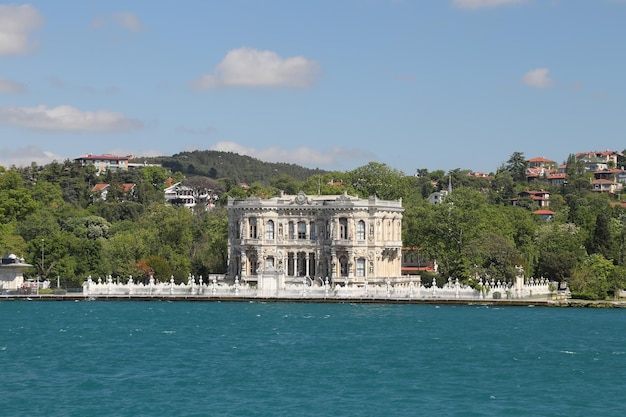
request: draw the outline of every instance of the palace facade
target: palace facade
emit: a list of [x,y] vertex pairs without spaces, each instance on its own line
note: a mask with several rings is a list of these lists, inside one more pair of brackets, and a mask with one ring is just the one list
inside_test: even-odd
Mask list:
[[[314,282],[362,283],[376,278],[397,277],[401,276],[402,222],[402,201],[387,201],[372,197],[365,199],[346,195],[319,195],[309,196],[301,192],[296,195],[284,195],[268,199],[252,197],[244,199],[228,199],[227,207],[229,223],[228,242],[228,276],[258,283],[260,287],[265,286],[279,287],[286,282],[300,282],[307,278]],[[262,282],[265,278],[273,282]]]

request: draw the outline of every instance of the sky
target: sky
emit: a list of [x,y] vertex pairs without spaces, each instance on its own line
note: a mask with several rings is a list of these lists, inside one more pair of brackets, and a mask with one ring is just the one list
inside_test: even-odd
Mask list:
[[283,162],[327,170],[348,171],[375,161],[410,175],[421,169],[449,171],[456,168],[494,173],[516,151],[529,158],[543,157],[562,163],[570,153],[599,150],[625,150],[626,114],[626,0],[203,0],[155,1],[35,0],[29,3],[0,3],[0,166],[24,166],[76,158],[89,154],[168,156],[184,151],[211,150],[234,152],[269,162]]

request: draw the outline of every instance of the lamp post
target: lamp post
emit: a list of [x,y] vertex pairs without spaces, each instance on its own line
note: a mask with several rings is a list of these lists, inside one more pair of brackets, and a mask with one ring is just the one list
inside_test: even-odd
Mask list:
[[[41,258],[42,277],[44,274],[44,251],[44,240],[42,237],[41,241],[42,245],[41,250],[41,254],[42,260]],[[39,278],[37,284],[36,294],[39,295]]]

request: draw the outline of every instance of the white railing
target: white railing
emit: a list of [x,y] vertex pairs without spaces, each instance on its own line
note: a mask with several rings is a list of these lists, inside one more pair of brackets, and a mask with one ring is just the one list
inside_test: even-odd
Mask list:
[[271,288],[261,288],[238,278],[229,282],[221,275],[209,276],[206,280],[201,275],[198,279],[190,275],[186,283],[175,283],[173,276],[169,281],[163,282],[150,278],[148,283],[137,282],[130,276],[126,282],[120,282],[111,278],[94,280],[89,276],[83,285],[83,295],[91,297],[103,296],[120,297],[208,297],[313,299],[324,298],[349,299],[406,299],[477,300],[500,299],[522,299],[547,297],[552,294],[550,282],[543,278],[525,281],[518,279],[512,284],[496,281],[485,281],[479,280],[477,286],[471,287],[450,278],[444,286],[438,287],[435,280],[428,286],[423,285],[419,277],[409,276],[381,278],[357,283],[348,279],[331,284],[329,279],[302,277],[284,283],[284,279]]

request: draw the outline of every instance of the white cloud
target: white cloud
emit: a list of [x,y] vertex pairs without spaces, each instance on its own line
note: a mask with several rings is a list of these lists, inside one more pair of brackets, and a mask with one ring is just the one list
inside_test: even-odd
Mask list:
[[27,89],[25,85],[21,83],[13,81],[0,77],[0,94],[13,94],[22,93],[26,91]]
[[548,76],[549,72],[549,68],[538,68],[527,72],[522,78],[523,83],[530,87],[537,88],[545,88],[551,86],[554,82],[554,80]]
[[35,146],[28,146],[24,147],[0,148],[0,166],[9,167],[14,165],[20,167],[30,166],[33,161],[39,165],[45,165],[55,161],[63,161],[67,159],[48,151],[45,151]]
[[287,58],[283,58],[271,51],[261,51],[245,47],[229,51],[224,59],[218,65],[211,74],[205,74],[190,83],[193,88],[200,90],[222,87],[275,87],[306,88],[311,86],[316,80],[319,74],[319,67],[316,62],[300,56]]
[[319,167],[323,166],[328,167],[336,166],[340,164],[340,160],[353,159],[359,160],[373,157],[375,156],[359,150],[335,147],[322,151],[316,150],[305,146],[293,149],[286,149],[276,146],[263,149],[258,149],[251,147],[247,147],[234,142],[222,141],[213,145],[210,149],[215,151],[230,152],[253,157],[266,162],[274,162],[291,163],[309,167]]
[[495,7],[515,4],[524,3],[528,0],[453,0],[452,2],[453,6],[458,8],[465,9],[475,9],[491,7]]
[[43,131],[69,131],[106,132],[132,130],[143,127],[141,122],[128,118],[122,113],[103,110],[95,111],[82,111],[67,105],[63,105],[52,108],[42,105],[34,107],[26,107],[8,106],[0,107],[0,124],[14,126]]
[[0,5],[0,55],[4,55],[21,54],[29,52],[34,48],[29,39],[30,33],[40,27],[43,23],[44,19],[35,7],[27,4],[25,5]]
[[106,26],[110,22],[132,32],[137,32],[141,31],[142,27],[141,21],[139,19],[134,13],[130,12],[120,12],[110,15],[100,15],[94,18],[90,26],[94,29],[100,29]]

